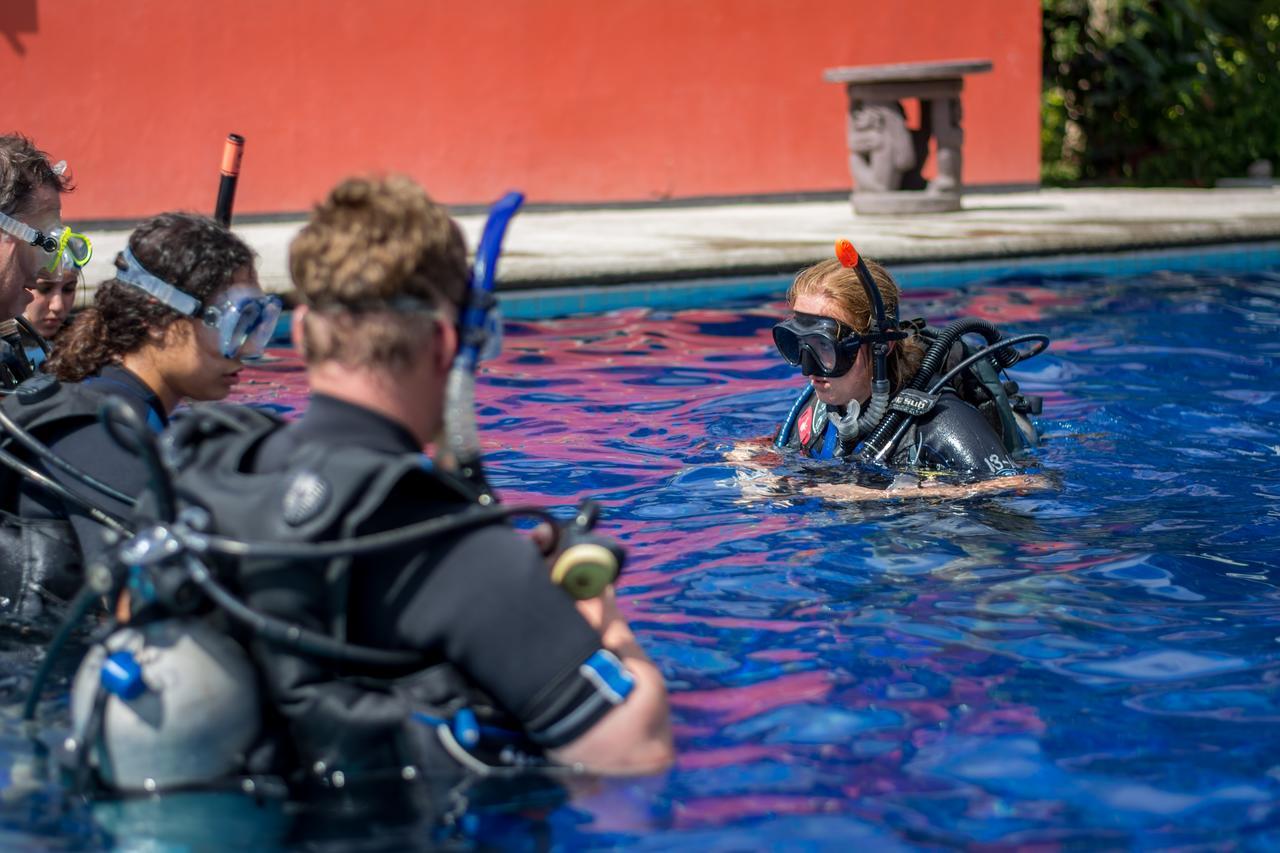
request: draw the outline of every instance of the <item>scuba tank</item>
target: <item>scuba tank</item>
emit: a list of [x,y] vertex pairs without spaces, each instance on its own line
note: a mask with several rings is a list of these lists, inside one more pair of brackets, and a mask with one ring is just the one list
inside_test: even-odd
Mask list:
[[138,627],[126,626],[90,649],[74,677],[71,701],[73,739],[79,744],[92,745],[86,759],[104,784],[121,792],[147,792],[212,783],[240,773],[246,756],[259,737],[262,715],[254,666],[237,642],[199,618],[167,618]]

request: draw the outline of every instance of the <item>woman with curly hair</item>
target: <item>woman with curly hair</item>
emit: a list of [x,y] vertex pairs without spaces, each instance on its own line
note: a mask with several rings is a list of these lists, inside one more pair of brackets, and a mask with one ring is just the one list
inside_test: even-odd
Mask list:
[[[139,460],[114,442],[97,414],[107,396],[121,399],[156,432],[162,430],[180,401],[224,399],[236,384],[245,359],[260,354],[280,313],[279,301],[261,294],[255,271],[253,251],[236,236],[208,217],[166,212],[139,225],[116,260],[116,276],[99,286],[92,306],[83,310],[63,333],[46,367],[48,374],[28,381],[2,403],[6,414],[72,466],[114,490],[114,498],[56,466],[46,464],[14,447],[8,449],[75,494],[115,517],[127,517],[134,500],[146,486],[146,470]],[[82,583],[82,565],[103,548],[103,527],[80,503],[62,499],[35,483],[6,472],[0,473],[0,552],[0,611],[38,612],[47,600],[66,600]]]

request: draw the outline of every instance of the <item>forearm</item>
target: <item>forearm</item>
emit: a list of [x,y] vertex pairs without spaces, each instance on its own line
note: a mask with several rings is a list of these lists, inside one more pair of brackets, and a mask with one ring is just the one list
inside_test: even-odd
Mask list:
[[657,772],[670,766],[675,759],[667,694],[664,677],[639,644],[629,626],[617,611],[611,588],[602,598],[578,604],[587,620],[599,630],[604,648],[616,655],[632,676],[634,684],[626,699],[584,734],[565,746],[549,752],[549,757],[560,763],[580,766],[595,773],[611,775],[632,775]]
[[994,493],[1021,493],[1050,490],[1053,485],[1042,475],[1021,474],[1010,476],[993,478],[967,483],[959,483],[927,478],[916,479],[913,475],[900,475],[888,489],[875,489],[853,484],[817,484],[806,489],[807,494],[839,501],[864,501],[894,499],[954,499]]
[[623,654],[616,650],[634,679],[634,686],[624,702],[609,712],[602,720],[581,736],[563,747],[548,751],[548,757],[558,763],[576,767],[601,775],[637,775],[658,772],[667,769],[675,760],[667,695],[663,677],[656,667],[645,655]]

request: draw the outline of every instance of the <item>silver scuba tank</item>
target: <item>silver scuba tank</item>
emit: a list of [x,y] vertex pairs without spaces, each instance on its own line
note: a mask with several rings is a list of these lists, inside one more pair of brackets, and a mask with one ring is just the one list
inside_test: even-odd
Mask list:
[[[245,754],[258,738],[261,722],[256,673],[247,655],[237,642],[198,619],[167,619],[138,628],[124,627],[90,650],[79,667],[71,691],[73,735],[80,748],[90,750],[89,759],[103,783],[121,791],[155,791],[178,786],[203,784],[235,775],[243,767]],[[88,731],[100,689],[106,693],[98,731]]]

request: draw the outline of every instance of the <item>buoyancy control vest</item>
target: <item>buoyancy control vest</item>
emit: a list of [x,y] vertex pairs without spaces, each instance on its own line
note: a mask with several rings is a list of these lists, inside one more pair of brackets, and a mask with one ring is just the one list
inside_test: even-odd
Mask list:
[[[83,575],[82,559],[75,534],[67,518],[24,518],[19,515],[19,499],[22,488],[22,477],[7,466],[0,466],[0,613],[37,617],[48,602],[62,603],[70,599],[81,586]],[[9,415],[21,428],[39,438],[57,429],[95,421],[108,388],[90,383],[59,383],[54,377],[41,374],[24,382],[0,403]],[[0,448],[19,456],[23,455],[14,438],[7,433],[0,433]]]
[[[256,453],[284,423],[262,410],[218,404],[195,407],[162,436],[161,452],[172,471],[180,520],[196,528],[245,540],[278,544],[337,542],[357,536],[363,524],[378,514],[394,490],[419,483],[433,494],[455,493],[460,510],[475,504],[465,485],[433,470],[429,458],[421,454],[392,454],[354,446],[337,453],[321,445],[301,444],[277,464],[257,465]],[[268,694],[284,709],[303,768],[326,785],[335,775],[340,783],[413,765],[456,770],[458,758],[441,747],[458,725],[474,727],[476,719],[506,723],[494,703],[446,661],[424,659],[419,666],[374,671],[307,657],[305,651],[270,654],[270,642],[247,640]],[[347,600],[351,555],[310,563],[315,572],[291,573],[291,582],[306,576],[304,597],[322,612],[273,614],[347,642]],[[245,557],[209,563],[229,587],[267,602],[283,569],[306,565],[289,558]],[[143,520],[154,513],[153,501],[144,497],[137,512]]]
[[[256,451],[285,422],[262,410],[217,404],[196,408],[167,431],[162,440],[162,451],[176,472],[174,483],[180,506],[196,508],[207,515],[207,530],[228,533],[245,540],[281,543],[308,543],[350,539],[381,509],[392,492],[409,480],[421,480],[423,487],[439,491],[441,483],[448,483],[462,507],[468,504],[470,495],[434,471],[429,459],[421,454],[390,454],[358,447],[347,447],[339,454],[322,445],[304,444],[295,449],[289,458],[267,468],[255,464]],[[326,625],[335,639],[346,640],[347,575],[352,558],[335,557],[319,569],[326,585]],[[279,560],[244,558],[235,567],[235,582],[244,586],[271,572]]]

